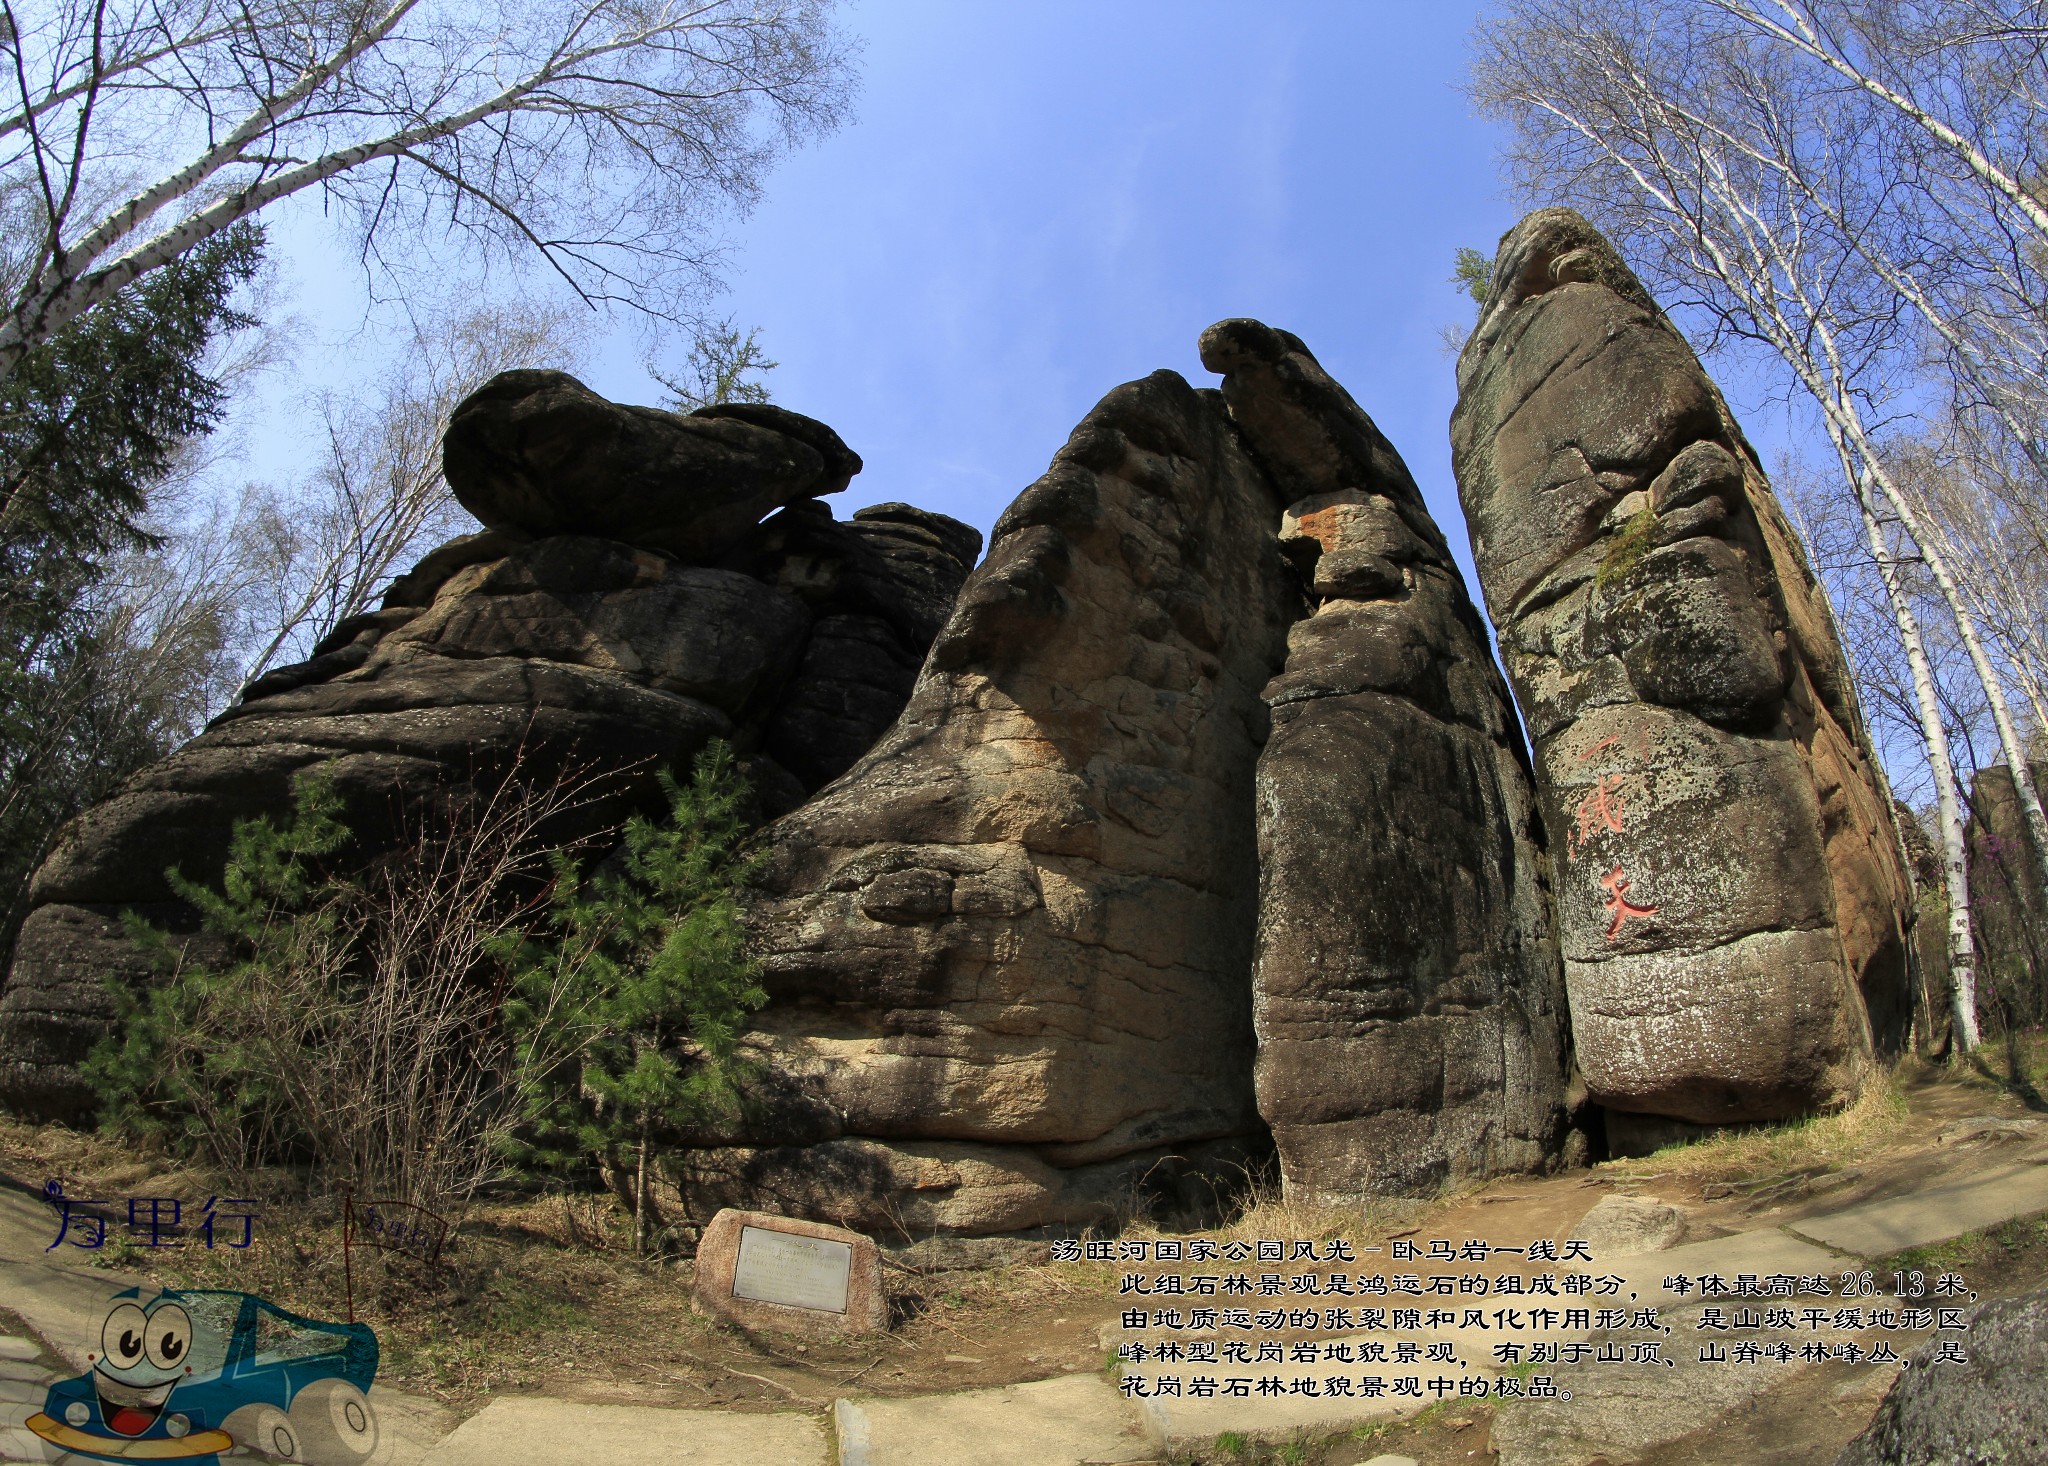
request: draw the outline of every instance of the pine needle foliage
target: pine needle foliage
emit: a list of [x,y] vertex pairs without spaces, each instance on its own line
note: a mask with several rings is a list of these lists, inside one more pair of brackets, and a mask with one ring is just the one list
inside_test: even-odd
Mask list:
[[1493,258],[1466,245],[1457,249],[1451,282],[1466,294],[1482,309],[1485,305],[1492,288]]
[[779,367],[779,363],[768,359],[758,340],[758,326],[742,333],[731,318],[699,328],[687,357],[685,376],[670,376],[650,366],[648,371],[669,391],[667,406],[676,412],[687,413],[725,403],[764,403],[770,400],[769,388],[756,376]]
[[342,918],[346,888],[319,866],[349,838],[333,778],[323,767],[298,777],[290,820],[251,819],[236,822],[220,891],[186,878],[175,866],[165,873],[175,893],[199,911],[203,936],[233,954],[219,965],[189,960],[183,942],[131,912],[123,917],[127,933],[168,977],[139,991],[111,978],[107,984],[119,1017],[114,1033],[90,1054],[83,1071],[101,1098],[101,1121],[121,1130],[158,1137],[183,1153],[200,1153],[218,1164],[241,1170],[291,1159],[305,1138],[294,1123],[293,1056],[276,1052],[267,1018],[286,1005],[318,1031],[330,1027],[347,992],[319,994],[331,1008],[326,1014],[305,1011],[312,994],[297,975],[343,968],[352,935]]
[[665,822],[636,815],[625,827],[620,852],[586,876],[565,859],[557,861],[550,936],[524,942],[512,962],[516,972],[505,1018],[517,1038],[517,1065],[529,1127],[513,1153],[529,1169],[568,1170],[598,1162],[636,1218],[636,1245],[645,1253],[655,1237],[657,1220],[651,1192],[650,1147],[657,1132],[689,1131],[738,1113],[749,1068],[738,1048],[749,1015],[765,1003],[735,894],[760,860],[746,849],[751,795],[729,746],[716,741],[697,757],[687,785],[664,772],[660,780],[670,806]]

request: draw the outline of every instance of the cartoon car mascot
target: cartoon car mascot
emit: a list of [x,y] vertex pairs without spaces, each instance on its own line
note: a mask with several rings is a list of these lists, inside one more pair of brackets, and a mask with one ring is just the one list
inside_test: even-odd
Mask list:
[[377,1340],[368,1325],[310,1320],[287,1312],[252,1294],[221,1290],[166,1290],[145,1302],[140,1288],[117,1294],[102,1326],[100,1349],[86,1374],[51,1385],[42,1411],[25,1424],[44,1441],[82,1458],[114,1462],[173,1461],[215,1466],[227,1452],[307,1466],[362,1466],[375,1456],[380,1431],[368,1395],[378,1360]]

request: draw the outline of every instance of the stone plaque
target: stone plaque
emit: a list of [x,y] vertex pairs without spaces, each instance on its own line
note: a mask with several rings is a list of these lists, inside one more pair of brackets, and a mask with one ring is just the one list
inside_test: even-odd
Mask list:
[[853,1247],[848,1243],[749,1226],[742,1226],[732,1288],[735,1297],[845,1314]]
[[828,1337],[886,1330],[889,1326],[888,1300],[882,1284],[879,1249],[871,1238],[846,1228],[759,1212],[728,1209],[720,1211],[705,1228],[696,1259],[693,1298],[697,1310],[749,1328],[769,1328]]

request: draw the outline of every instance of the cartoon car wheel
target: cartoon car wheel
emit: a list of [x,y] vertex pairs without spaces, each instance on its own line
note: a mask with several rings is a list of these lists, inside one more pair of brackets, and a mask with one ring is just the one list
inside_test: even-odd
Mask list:
[[299,1391],[290,1405],[289,1420],[297,1436],[300,1453],[298,1458],[312,1466],[351,1466],[368,1461],[375,1451],[380,1436],[373,1406],[362,1391],[345,1379],[332,1377],[315,1381]]
[[273,1405],[257,1403],[235,1409],[222,1423],[222,1427],[233,1439],[236,1445],[250,1450],[271,1463],[297,1459],[298,1441],[285,1412]]

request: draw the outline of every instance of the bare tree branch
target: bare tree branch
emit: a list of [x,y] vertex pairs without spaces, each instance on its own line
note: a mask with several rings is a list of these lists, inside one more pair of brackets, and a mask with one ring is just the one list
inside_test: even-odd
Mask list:
[[[0,190],[33,220],[39,250],[13,263],[0,329],[0,376],[71,318],[236,222],[312,189],[358,227],[364,262],[390,262],[383,236],[402,234],[415,261],[445,240],[468,246],[479,265],[539,255],[589,302],[620,302],[673,319],[705,284],[704,228],[714,208],[749,203],[779,146],[837,123],[847,95],[849,47],[828,24],[822,0],[523,0],[483,12],[454,0],[259,0],[233,7],[210,0],[65,0],[48,19],[15,24],[6,45],[17,97],[0,124]],[[185,160],[130,183],[139,158],[166,160]],[[19,184],[38,178],[41,198],[29,208]]]

